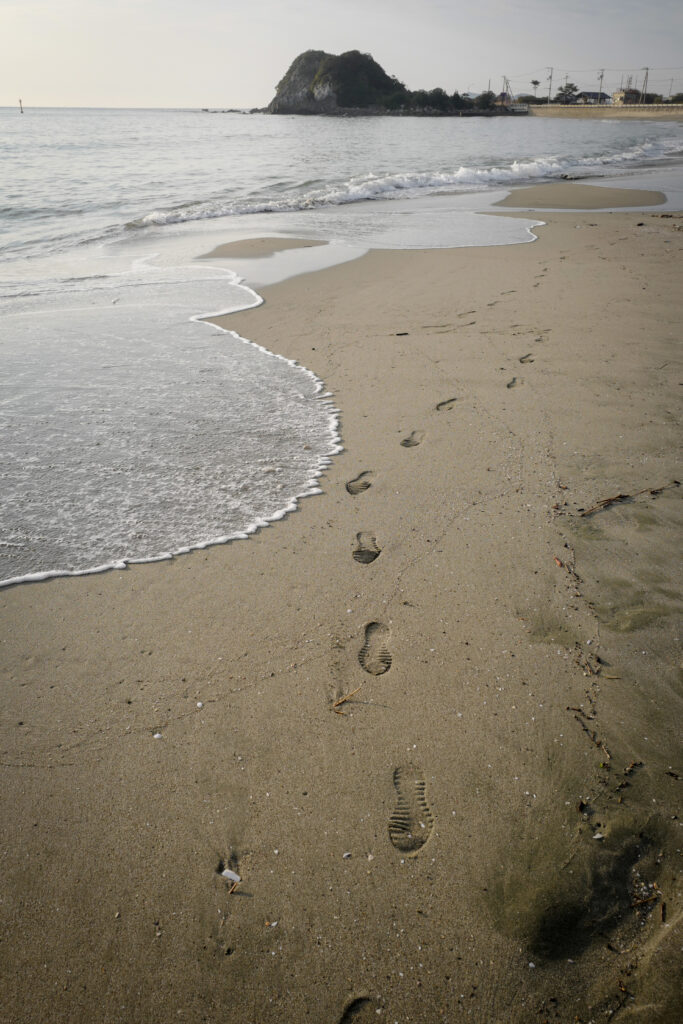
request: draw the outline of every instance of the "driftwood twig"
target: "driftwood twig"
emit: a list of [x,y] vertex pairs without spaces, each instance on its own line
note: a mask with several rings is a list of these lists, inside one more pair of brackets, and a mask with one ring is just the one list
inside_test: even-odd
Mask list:
[[347,701],[357,693],[362,688],[362,684],[360,686],[348,694],[343,696],[333,703],[332,707],[335,709]]
[[680,486],[680,482],[676,480],[672,480],[671,482],[658,488],[645,488],[631,494],[619,494],[602,500],[592,507],[579,513],[582,518],[595,512],[606,508],[614,504],[629,500],[644,494],[648,494],[655,496],[667,489]]

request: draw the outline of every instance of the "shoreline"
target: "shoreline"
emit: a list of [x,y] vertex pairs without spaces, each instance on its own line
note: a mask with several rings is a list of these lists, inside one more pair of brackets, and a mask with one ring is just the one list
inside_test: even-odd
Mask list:
[[[545,1005],[563,1022],[619,1011],[621,1019],[675,1020],[675,951],[680,945],[680,905],[675,882],[677,713],[680,709],[673,630],[680,599],[671,552],[680,515],[675,462],[675,325],[679,320],[680,215],[549,213],[535,245],[452,250],[372,251],[360,259],[260,289],[266,302],[216,322],[310,369],[334,393],[345,449],[320,478],[323,490],[271,530],[167,562],[2,591],[3,752],[6,898],[2,964],[8,1021],[103,1020],[229,1022],[470,1019],[524,1024]],[[228,866],[243,879],[231,895],[220,872]],[[635,495],[583,516],[603,498]]]

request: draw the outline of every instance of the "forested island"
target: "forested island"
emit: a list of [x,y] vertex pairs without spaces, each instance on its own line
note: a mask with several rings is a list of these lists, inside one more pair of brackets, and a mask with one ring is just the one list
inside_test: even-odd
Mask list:
[[354,50],[337,56],[322,51],[310,50],[298,55],[276,88],[276,95],[266,109],[267,114],[400,114],[451,115],[509,113],[508,107],[496,105],[496,95],[486,91],[474,99],[460,95],[457,91],[450,95],[442,88],[412,91],[394,76],[390,76],[370,55]]

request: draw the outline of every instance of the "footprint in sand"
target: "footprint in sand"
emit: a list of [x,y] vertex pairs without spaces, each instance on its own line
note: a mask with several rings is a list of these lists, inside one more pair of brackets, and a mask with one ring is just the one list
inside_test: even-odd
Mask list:
[[348,1003],[344,1010],[343,1014],[339,1021],[339,1024],[368,1024],[372,1021],[377,1020],[378,1010],[372,1000],[366,997],[360,997],[354,999]]
[[523,382],[515,376],[506,384],[506,389],[511,389],[520,385]]
[[394,811],[390,818],[388,827],[390,840],[396,849],[410,855],[416,854],[428,840],[433,829],[434,819],[425,794],[426,785],[422,772],[417,768],[410,766],[399,766],[394,770],[393,781],[398,796],[398,800]]
[[359,532],[356,536],[357,546],[353,551],[353,558],[358,562],[362,564],[370,564],[379,557],[381,550],[377,543],[376,537],[369,533],[365,532]]
[[436,410],[441,412],[450,410],[454,405],[456,401],[455,397],[439,402],[436,406]]
[[346,483],[346,489],[349,494],[356,495],[366,491],[372,484],[375,475],[370,471],[364,471],[356,478]]
[[534,359],[531,353],[528,353],[519,358],[519,362],[522,364],[533,363]]
[[413,430],[410,435],[401,440],[400,445],[406,448],[410,448],[418,446],[424,438],[424,432],[419,430]]
[[381,622],[372,622],[365,626],[364,642],[359,653],[358,658],[361,667],[368,673],[376,676],[384,674],[392,667],[392,657],[388,649],[387,643],[390,633],[389,628]]

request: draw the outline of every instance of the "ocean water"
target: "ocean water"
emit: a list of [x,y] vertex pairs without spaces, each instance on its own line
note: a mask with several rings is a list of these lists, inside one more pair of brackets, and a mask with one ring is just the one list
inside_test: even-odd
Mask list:
[[[624,179],[624,185],[666,179],[680,184],[683,138],[679,123],[533,119],[304,118],[173,110],[0,109],[2,195],[0,199],[0,483],[0,585],[162,558],[248,534],[294,509],[299,498],[317,491],[319,475],[344,442],[333,397],[310,371],[203,321],[206,316],[259,304],[258,287],[280,276],[354,258],[369,248],[529,243],[536,221],[479,215],[512,186],[573,175]],[[329,244],[258,261],[198,259],[222,242],[261,235],[309,237]]]

